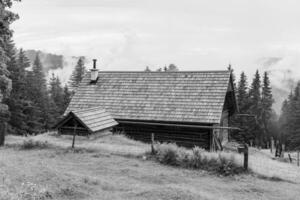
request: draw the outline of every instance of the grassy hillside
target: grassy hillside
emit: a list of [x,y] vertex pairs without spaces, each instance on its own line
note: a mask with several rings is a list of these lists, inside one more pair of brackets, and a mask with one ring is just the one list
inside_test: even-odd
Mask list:
[[38,141],[48,141],[44,148],[31,150],[21,150],[20,146],[25,138],[9,136],[7,140],[7,146],[0,149],[0,199],[33,199],[33,195],[41,199],[151,199],[155,200],[160,199],[223,199],[279,199],[297,199],[300,195],[299,187],[300,183],[295,181],[265,178],[253,174],[230,177],[223,177],[199,170],[188,170],[165,166],[150,160],[145,160],[142,155],[149,150],[149,146],[142,143],[126,139],[122,136],[110,136],[98,139],[79,138],[76,142],[77,150],[73,152],[69,147],[71,143],[71,137],[58,138],[50,135],[41,135],[33,138]]

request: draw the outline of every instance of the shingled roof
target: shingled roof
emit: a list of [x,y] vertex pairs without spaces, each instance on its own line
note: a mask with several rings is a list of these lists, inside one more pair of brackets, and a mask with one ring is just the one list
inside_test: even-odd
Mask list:
[[79,109],[97,106],[101,106],[111,113],[114,119],[141,120],[170,121],[179,122],[220,123],[223,108],[227,91],[231,81],[231,75],[230,71],[182,71],[178,72],[99,72],[97,83],[90,83],[90,73],[87,73],[85,77],[82,81],[70,103],[67,112]]
[[118,124],[112,117],[112,116],[101,107],[91,107],[93,108],[82,109],[74,111],[69,112],[65,117],[64,119],[59,122],[56,126],[57,127],[61,126],[62,125],[73,117],[75,117],[83,126],[87,128],[89,132],[93,133],[99,131],[115,126]]

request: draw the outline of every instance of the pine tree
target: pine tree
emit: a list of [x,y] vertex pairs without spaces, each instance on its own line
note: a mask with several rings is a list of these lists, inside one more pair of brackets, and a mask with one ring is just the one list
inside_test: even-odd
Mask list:
[[264,73],[263,81],[262,92],[261,100],[261,104],[262,112],[261,110],[262,123],[262,127],[264,135],[264,139],[265,141],[269,141],[271,134],[269,131],[269,126],[270,120],[272,116],[273,112],[272,107],[274,101],[272,95],[272,90],[270,85],[270,81],[267,72]]
[[237,102],[240,113],[247,113],[249,104],[248,99],[248,91],[247,93],[248,87],[247,78],[244,72],[242,72],[240,76],[240,79],[238,84],[237,93]]
[[63,114],[64,110],[64,92],[60,82],[59,78],[54,76],[54,74],[52,74],[52,78],[51,76],[49,84],[50,86],[50,96],[52,100],[55,104],[57,108],[57,113],[58,111],[59,115]]
[[238,127],[242,130],[238,131],[234,131],[231,137],[236,140],[242,143],[246,143],[250,144],[255,138],[255,136],[252,131],[254,125],[255,126],[256,125],[256,121],[253,117],[249,116],[250,112],[249,107],[250,107],[249,92],[246,73],[242,72],[240,75],[239,83],[238,81],[236,92],[238,108],[239,108],[239,113],[238,113],[231,118],[233,126]]
[[72,73],[70,80],[70,85],[72,89],[73,90],[78,87],[79,84],[83,78],[85,73],[84,59],[82,56],[78,61],[76,66],[75,67],[74,71]]
[[143,71],[147,72],[151,72],[150,68],[148,67],[150,66],[146,66],[145,70]]
[[300,83],[299,81],[294,91],[294,95],[293,95],[291,100],[290,101],[290,107],[289,126],[289,133],[288,137],[289,145],[291,149],[300,149]]
[[11,23],[17,19],[19,17],[8,9],[12,6],[12,2],[9,0],[5,0],[7,1],[0,1],[0,147],[4,144],[6,128],[6,122],[8,121],[9,115],[8,106],[4,104],[3,103],[3,99],[7,98],[9,96],[11,88],[11,81],[8,77],[9,73],[7,69],[7,64],[10,60],[9,59],[9,55],[7,55],[7,50],[6,48],[12,36],[12,31],[9,27]]
[[71,98],[71,92],[69,90],[67,85],[65,85],[64,90],[63,106],[63,111],[64,113],[67,108],[70,102]]
[[29,94],[29,98],[34,104],[38,109],[35,113],[39,115],[35,118],[39,119],[37,124],[41,124],[43,126],[39,129],[39,132],[43,131],[43,129],[47,129],[51,128],[52,122],[53,121],[51,116],[49,113],[49,109],[53,108],[49,106],[54,106],[50,103],[50,99],[48,95],[47,87],[46,82],[45,75],[43,71],[43,66],[40,60],[39,55],[37,55],[33,64],[32,71],[32,73],[29,73],[28,82],[30,90],[28,93]]
[[230,63],[228,67],[227,66],[228,71],[230,71],[231,72],[232,80],[235,92],[236,90],[237,92],[236,79],[235,75],[234,70],[231,65]]
[[279,119],[279,123],[281,132],[279,133],[280,135],[278,139],[282,141],[284,138],[284,141],[282,142],[286,143],[287,147],[291,146],[290,145],[289,137],[291,134],[291,104],[290,100],[294,97],[291,96],[293,96],[292,91],[287,99],[285,100],[282,105],[280,118]]
[[261,107],[262,109],[261,102],[261,83],[259,71],[257,70],[256,72],[249,91],[249,100],[250,105],[249,110],[251,114],[255,116],[256,120],[256,122],[255,126],[252,126],[251,132],[254,133],[256,141],[255,139],[256,146],[257,145],[262,146],[263,137],[261,129],[262,125],[262,118]]
[[26,106],[27,108],[24,112],[26,116],[27,129],[26,131],[30,134],[34,134],[39,132],[43,129],[44,125],[44,122],[42,116],[42,111],[40,107],[38,105],[36,97],[37,95],[35,79],[35,75],[32,71],[28,71],[26,74],[26,79],[25,77],[26,82],[25,87],[27,88],[27,92],[25,98],[30,100]]
[[244,72],[242,72],[239,79],[238,86],[236,92],[237,102],[239,110],[239,113],[238,113],[231,118],[231,124],[237,127],[241,128],[241,131],[234,131],[234,132],[231,137],[240,142],[245,143],[243,142],[249,143],[253,139],[252,135],[248,131],[249,120],[242,115],[243,114],[248,114],[249,101],[248,98],[248,91],[247,78]]
[[20,135],[26,134],[27,126],[25,113],[24,112],[29,102],[24,97],[26,96],[25,77],[25,73],[26,73],[25,69],[30,66],[29,60],[26,57],[22,49],[21,49],[19,53],[18,58],[16,58],[16,52],[13,43],[11,43],[9,53],[10,61],[8,64],[8,69],[10,73],[10,77],[12,81],[12,89],[10,97],[6,99],[7,104],[8,104],[11,115],[9,122],[11,129],[12,133],[17,134],[22,134]]
[[179,68],[174,64],[170,64],[167,69],[167,71],[171,72],[174,71],[179,71]]

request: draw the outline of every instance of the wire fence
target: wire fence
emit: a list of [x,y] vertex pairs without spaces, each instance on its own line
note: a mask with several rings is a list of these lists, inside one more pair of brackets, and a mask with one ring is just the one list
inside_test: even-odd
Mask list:
[[300,167],[294,164],[288,162],[287,154],[285,152],[285,157],[276,159],[274,158],[275,156],[270,153],[270,150],[260,150],[253,148],[251,148],[249,158],[249,168],[257,174],[272,178],[279,178],[285,180],[291,181],[292,182],[296,182],[300,183]]

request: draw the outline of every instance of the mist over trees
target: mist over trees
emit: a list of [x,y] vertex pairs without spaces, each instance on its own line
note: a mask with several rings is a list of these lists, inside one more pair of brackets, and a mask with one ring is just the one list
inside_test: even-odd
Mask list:
[[3,145],[5,137],[4,134],[7,128],[9,133],[21,135],[36,134],[52,128],[58,119],[58,115],[61,115],[69,102],[71,95],[66,85],[63,89],[58,78],[51,78],[49,87],[46,78],[45,71],[38,54],[36,56],[33,63],[32,70],[29,70],[31,64],[25,53],[22,49],[17,50],[12,39],[12,31],[9,25],[19,17],[17,15],[8,10],[12,5],[12,1],[8,0],[0,2],[0,73],[0,145]]
[[272,108],[273,102],[274,102],[268,73],[265,71],[262,78],[260,74],[258,70],[257,70],[254,76],[249,87],[248,78],[244,72],[241,73],[237,84],[236,94],[239,111],[231,120],[233,126],[241,128],[241,131],[234,131],[231,137],[239,141],[245,142],[251,144],[262,147],[267,147],[270,141],[271,137],[278,138],[278,129],[274,127],[274,123],[277,123],[277,118],[275,113]]
[[30,63],[23,50],[21,49],[17,55],[14,50],[9,52],[14,52],[13,55],[18,59],[11,59],[10,63],[8,63],[8,70],[10,73],[10,77],[12,81],[12,89],[10,97],[7,97],[4,102],[8,104],[11,116],[8,122],[9,126],[9,132],[13,134],[23,135],[32,134],[36,134],[51,129],[63,113],[70,99],[71,95],[67,86],[63,87],[58,77],[52,76],[48,84],[41,61],[38,54],[37,54],[32,67],[32,71],[28,70]]
[[73,89],[77,88],[79,84],[83,78],[86,71],[84,64],[84,59],[82,56],[78,61],[72,73],[69,84],[72,89]]
[[285,142],[288,148],[292,150],[300,150],[300,82],[298,82],[297,86],[291,92],[287,99],[283,102],[282,107],[282,111],[279,122],[280,130],[280,134],[281,140]]
[[[54,74],[47,81],[45,73],[50,69],[55,69],[63,67],[63,57],[54,54],[42,55],[43,59],[47,61],[46,68],[41,61],[41,55],[36,51],[29,51],[30,58],[27,57],[26,52],[22,49],[18,50],[15,45],[12,39],[13,33],[9,25],[19,18],[17,15],[8,10],[12,5],[12,1],[8,0],[5,1],[0,1],[0,106],[0,147],[4,142],[4,130],[8,129],[8,133],[20,135],[35,134],[41,133],[51,129],[56,123],[65,111],[75,90],[83,78],[86,72],[84,64],[85,60],[83,57],[79,58],[71,76],[68,85],[63,85],[59,77]],[[230,65],[228,68],[232,74],[239,112],[231,118],[231,126],[240,127],[241,131],[233,131],[230,137],[238,141],[262,147],[268,147],[271,137],[286,144],[289,149],[300,149],[300,81],[283,103],[279,118],[272,108],[274,102],[269,74],[265,72],[262,74],[257,70],[252,79],[248,79],[247,75],[243,72],[237,78],[234,74],[233,70]],[[147,66],[144,72],[174,72],[180,70],[174,63],[169,65],[152,70]],[[54,63],[52,67],[50,63]]]

